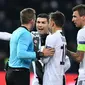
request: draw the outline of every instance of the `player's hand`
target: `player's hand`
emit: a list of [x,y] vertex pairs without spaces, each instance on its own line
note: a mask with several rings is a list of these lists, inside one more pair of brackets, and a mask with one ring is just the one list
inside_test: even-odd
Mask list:
[[43,51],[44,56],[47,57],[45,56],[49,57],[53,56],[55,52],[55,49],[53,48],[44,48]]

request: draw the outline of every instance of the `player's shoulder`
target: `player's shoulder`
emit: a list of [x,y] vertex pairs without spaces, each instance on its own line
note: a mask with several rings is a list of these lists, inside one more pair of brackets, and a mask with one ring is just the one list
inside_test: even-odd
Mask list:
[[85,35],[85,34],[84,30],[80,29],[77,34],[77,38],[82,38],[80,37]]
[[56,39],[60,40],[62,36],[63,35],[59,32],[61,31],[56,31],[53,35],[52,33],[52,37],[56,40]]
[[54,34],[49,34],[46,39],[48,42],[53,43],[57,41],[58,40],[57,36],[54,36]]
[[85,34],[85,27],[81,28],[78,32],[78,34]]
[[40,37],[40,35],[38,31],[31,31],[32,38],[33,37]]
[[47,35],[46,39],[50,39],[52,35],[50,34],[48,35]]

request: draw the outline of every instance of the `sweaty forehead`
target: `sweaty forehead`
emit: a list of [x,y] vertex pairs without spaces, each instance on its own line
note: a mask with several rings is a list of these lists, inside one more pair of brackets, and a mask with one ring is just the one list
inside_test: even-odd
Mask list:
[[38,17],[36,21],[43,22],[47,22],[47,19],[45,18]]

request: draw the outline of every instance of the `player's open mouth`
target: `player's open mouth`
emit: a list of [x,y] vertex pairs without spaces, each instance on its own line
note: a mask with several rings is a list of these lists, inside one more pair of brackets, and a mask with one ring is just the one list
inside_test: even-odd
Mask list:
[[44,29],[37,29],[41,31]]

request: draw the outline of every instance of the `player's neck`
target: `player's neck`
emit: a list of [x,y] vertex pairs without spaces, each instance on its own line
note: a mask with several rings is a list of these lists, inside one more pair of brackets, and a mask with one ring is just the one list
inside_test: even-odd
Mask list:
[[85,25],[85,19],[84,21],[82,21],[81,27],[82,29]]
[[52,30],[52,34],[59,30],[63,30],[62,29],[61,27],[56,27]]

